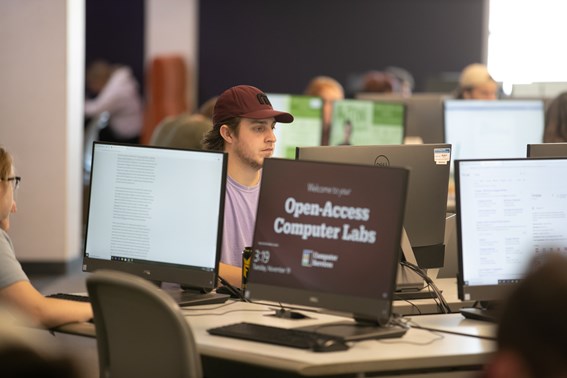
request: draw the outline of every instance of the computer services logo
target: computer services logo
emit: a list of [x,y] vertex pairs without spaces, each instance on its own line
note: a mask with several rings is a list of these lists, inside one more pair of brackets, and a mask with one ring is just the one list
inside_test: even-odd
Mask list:
[[311,260],[313,252],[312,250],[304,249],[303,252],[301,265],[305,267],[311,267]]

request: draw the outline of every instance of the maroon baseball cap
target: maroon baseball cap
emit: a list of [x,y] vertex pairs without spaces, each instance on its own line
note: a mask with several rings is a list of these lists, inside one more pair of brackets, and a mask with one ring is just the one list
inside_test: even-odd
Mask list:
[[266,94],[259,89],[255,87],[247,85],[239,85],[228,89],[219,96],[214,107],[213,114],[213,124],[216,125],[221,122],[236,117],[252,118],[253,119],[275,118],[276,122],[285,123],[293,123],[294,117],[289,113],[274,110]]

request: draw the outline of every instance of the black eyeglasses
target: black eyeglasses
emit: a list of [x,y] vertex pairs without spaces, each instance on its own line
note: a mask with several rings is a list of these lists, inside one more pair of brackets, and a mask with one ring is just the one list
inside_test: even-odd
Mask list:
[[14,177],[9,177],[2,180],[3,181],[7,181],[12,182],[12,184],[15,191],[19,186],[19,184],[22,178],[19,176],[12,176]]

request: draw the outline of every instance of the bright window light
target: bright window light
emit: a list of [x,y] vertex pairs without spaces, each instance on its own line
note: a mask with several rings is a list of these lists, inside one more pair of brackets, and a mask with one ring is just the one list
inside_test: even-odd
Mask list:
[[493,77],[498,81],[504,83],[504,90],[514,84],[521,84],[537,82],[567,82],[567,50],[565,46],[565,38],[567,34],[567,23],[564,16],[567,12],[567,1],[563,0],[490,0],[489,17],[489,29],[487,65]]

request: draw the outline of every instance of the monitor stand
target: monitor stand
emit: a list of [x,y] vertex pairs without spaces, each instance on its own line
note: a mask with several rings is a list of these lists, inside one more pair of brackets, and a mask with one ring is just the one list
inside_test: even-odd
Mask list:
[[355,322],[346,321],[342,322],[325,323],[316,325],[302,327],[296,328],[299,329],[340,338],[346,341],[357,341],[374,339],[397,338],[401,337],[407,332],[406,328],[396,325],[380,325],[379,323],[371,321],[356,319],[355,317]]
[[498,302],[490,301],[484,301],[480,302],[476,302],[474,307],[462,308],[461,307],[460,312],[465,318],[490,322],[497,323],[499,319],[499,313],[500,307]]
[[176,284],[159,283],[155,281],[152,281],[159,286],[178,303],[179,307],[213,304],[218,304],[226,302],[230,297],[230,295],[217,293],[213,291],[206,291],[201,289],[182,287]]
[[[434,292],[421,290],[425,288],[425,282],[423,278],[409,268],[399,264],[398,269],[396,283],[396,290],[394,293],[394,300],[413,300],[431,298],[437,298]],[[417,261],[404,227],[402,229],[401,248],[402,252],[402,256],[401,258],[410,263],[417,266]]]
[[281,307],[283,308],[277,309],[276,309],[274,313],[266,315],[268,316],[272,316],[285,319],[309,319],[311,318],[307,315],[300,312],[295,311],[288,309]]

